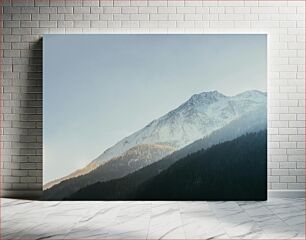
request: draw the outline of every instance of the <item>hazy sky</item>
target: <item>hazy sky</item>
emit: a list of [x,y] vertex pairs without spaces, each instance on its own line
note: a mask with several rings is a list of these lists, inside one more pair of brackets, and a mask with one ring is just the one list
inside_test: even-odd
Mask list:
[[246,90],[255,89],[266,91],[267,53],[266,35],[219,35],[117,35],[99,35],[44,35],[43,65],[44,85],[44,183],[68,174],[92,161],[106,149],[124,137],[143,127],[154,119],[158,118],[190,98],[193,94],[205,91],[216,90],[226,95],[234,95]]

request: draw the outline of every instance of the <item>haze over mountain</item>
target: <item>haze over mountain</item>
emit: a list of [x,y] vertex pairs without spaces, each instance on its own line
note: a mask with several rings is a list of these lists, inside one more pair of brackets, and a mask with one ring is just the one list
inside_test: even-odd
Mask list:
[[156,171],[165,161],[163,160],[139,170],[132,174],[120,179],[116,179],[108,182],[99,182],[85,187],[64,199],[71,200],[175,200],[266,200],[267,194],[267,186],[266,182],[267,174],[267,134],[265,129],[260,131],[245,134],[235,139],[211,146],[210,148],[201,150],[182,158],[167,168],[162,171]]
[[[225,96],[217,91],[205,92],[193,95],[190,99],[172,111],[159,118],[154,120],[142,129],[121,140],[116,144],[105,151],[97,158],[84,168],[76,171],[68,176],[53,181],[44,186],[45,190],[65,180],[87,174],[91,172],[98,167],[102,167],[108,162],[115,158],[119,157],[134,147],[145,144],[149,145],[156,144],[162,146],[172,147],[172,151],[182,148],[191,143],[201,138],[208,136],[215,131],[225,126],[231,122],[238,119],[247,113],[255,111],[261,108],[265,108],[267,98],[265,93],[256,90],[244,92],[235,96]],[[145,161],[130,171],[124,172],[129,173],[147,165]],[[151,163],[160,159],[155,159]]]
[[170,146],[154,144],[141,144],[143,145],[138,145],[130,149],[120,156],[119,157],[115,157],[103,165],[98,167],[90,172],[86,174],[80,176],[65,180],[58,184],[44,191],[44,198],[49,199],[61,199],[73,193],[86,186],[94,183],[99,181],[100,182],[108,181],[109,180],[123,177],[139,169],[149,165],[155,162],[172,153],[175,149]]
[[[150,151],[152,145],[140,145],[133,148],[127,151],[133,154],[125,154],[110,161],[85,175],[63,181],[63,182],[46,191],[44,195],[46,199],[58,199],[69,198],[70,194],[91,184],[98,182],[105,182],[104,186],[108,189],[113,189],[109,186],[116,185],[117,192],[105,192],[104,196],[108,195],[108,199],[117,199],[121,197],[126,196],[129,191],[136,188],[146,180],[151,177],[155,176],[166,169],[177,161],[187,156],[192,153],[205,149],[217,144],[232,140],[245,134],[261,131],[267,129],[266,105],[258,107],[256,110],[247,113],[223,127],[215,131],[209,135],[194,142],[172,153],[171,154],[172,149],[169,147],[163,147],[158,144],[159,148],[154,151]],[[166,157],[160,158],[160,154],[151,161],[149,165],[146,156],[161,150],[167,151],[168,148],[170,152],[165,152]],[[136,157],[136,164],[127,167],[127,162]],[[141,149],[144,155],[138,154],[138,150],[135,153],[134,149]],[[118,177],[126,175],[128,176],[121,178]],[[150,154],[146,153],[147,150]]]
[[216,91],[205,92],[193,95],[191,98],[174,110],[155,120],[154,120],[142,129],[123,139],[113,146],[109,148],[92,162],[102,164],[114,157],[139,144],[148,144],[157,143],[171,145],[178,149],[185,146],[198,139],[208,135],[215,130],[223,126],[247,112],[254,110],[259,106],[266,103],[266,93],[255,90],[245,92],[232,97],[228,97]]
[[[243,135],[231,141],[227,141],[213,146],[207,149],[196,152],[180,160],[161,173],[145,182],[140,186],[131,195],[132,199],[147,200],[209,200],[267,200],[267,132],[264,130]],[[91,194],[104,193],[97,189]]]

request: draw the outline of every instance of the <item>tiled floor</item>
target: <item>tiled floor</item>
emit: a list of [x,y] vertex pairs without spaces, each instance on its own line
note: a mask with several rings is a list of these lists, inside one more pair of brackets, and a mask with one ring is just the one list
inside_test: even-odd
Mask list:
[[305,199],[285,199],[273,198],[266,202],[121,202],[50,202],[1,199],[1,226],[4,239],[83,239],[87,238],[96,239],[237,239],[241,238],[248,239],[305,239]]

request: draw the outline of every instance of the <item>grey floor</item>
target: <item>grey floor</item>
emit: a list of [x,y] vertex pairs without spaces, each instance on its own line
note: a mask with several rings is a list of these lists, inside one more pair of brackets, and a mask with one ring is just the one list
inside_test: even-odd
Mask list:
[[121,202],[51,202],[1,199],[1,224],[3,239],[83,239],[87,238],[96,239],[237,239],[241,238],[248,239],[305,239],[305,199],[287,199],[273,198],[265,202]]

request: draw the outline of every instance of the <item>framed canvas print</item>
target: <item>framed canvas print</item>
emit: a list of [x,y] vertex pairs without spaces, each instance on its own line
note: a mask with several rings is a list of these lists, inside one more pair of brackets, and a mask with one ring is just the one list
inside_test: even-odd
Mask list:
[[266,200],[267,193],[267,35],[263,34],[129,34],[53,35],[44,35],[43,44],[43,93],[44,97],[43,116],[44,199],[51,200]]

